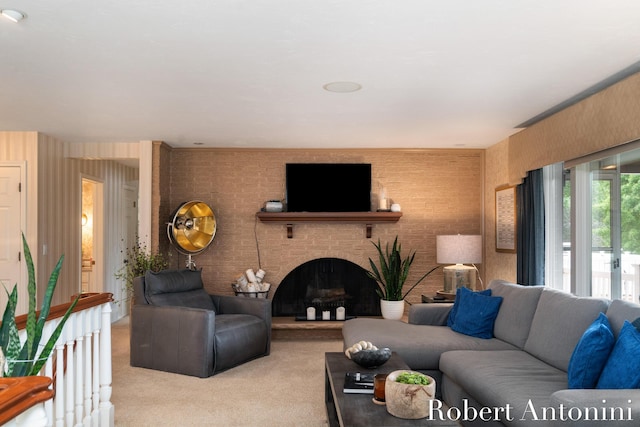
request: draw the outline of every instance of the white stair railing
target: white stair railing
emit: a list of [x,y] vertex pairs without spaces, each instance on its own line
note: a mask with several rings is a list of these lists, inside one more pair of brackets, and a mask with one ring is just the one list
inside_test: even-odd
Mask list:
[[[111,320],[111,294],[86,294],[82,296],[66,323],[52,353],[46,363],[41,375],[53,378],[53,383],[50,387],[55,393],[54,397],[43,402],[36,402],[37,406],[43,405],[46,416],[46,426],[67,427],[77,426],[92,427],[110,427],[114,425],[114,407],[110,400],[112,391]],[[44,329],[42,343],[46,342],[60,321],[69,304],[63,304],[52,308]],[[3,420],[0,413],[0,424],[20,426],[20,416],[7,420]],[[20,329],[21,339],[26,339],[26,331]],[[0,406],[3,398],[0,394]],[[21,322],[17,319],[19,329]]]

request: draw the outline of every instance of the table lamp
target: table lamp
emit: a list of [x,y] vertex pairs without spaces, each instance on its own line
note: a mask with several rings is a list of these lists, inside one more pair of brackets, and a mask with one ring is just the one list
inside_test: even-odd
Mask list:
[[444,290],[436,293],[442,296],[453,298],[458,288],[465,287],[475,291],[476,277],[476,265],[470,266],[463,264],[476,264],[482,262],[482,235],[459,235],[443,235],[437,236],[437,264],[455,264],[443,267],[444,277]]

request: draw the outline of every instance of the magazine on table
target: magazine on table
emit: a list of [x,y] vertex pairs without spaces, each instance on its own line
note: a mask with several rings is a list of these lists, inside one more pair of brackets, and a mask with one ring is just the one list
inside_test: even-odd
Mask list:
[[345,375],[345,381],[343,391],[345,393],[373,394],[374,388],[374,373],[347,372]]

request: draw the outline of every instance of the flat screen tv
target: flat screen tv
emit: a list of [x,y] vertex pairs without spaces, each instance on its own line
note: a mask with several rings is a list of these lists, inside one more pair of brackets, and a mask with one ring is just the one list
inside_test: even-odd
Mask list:
[[287,210],[291,212],[367,212],[371,210],[371,165],[362,163],[288,163],[286,167],[286,196]]

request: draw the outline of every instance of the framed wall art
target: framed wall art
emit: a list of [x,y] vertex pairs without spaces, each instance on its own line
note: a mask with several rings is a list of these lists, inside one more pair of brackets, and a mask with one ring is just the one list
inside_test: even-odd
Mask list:
[[516,186],[502,186],[495,189],[496,228],[495,232],[496,236],[496,252],[516,253],[517,230],[516,215]]

